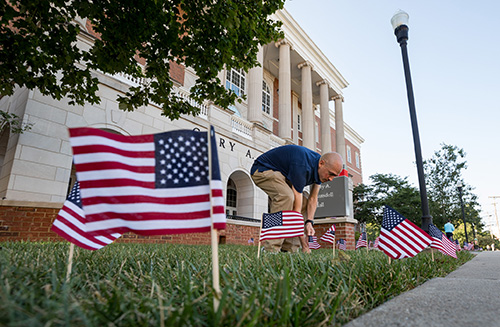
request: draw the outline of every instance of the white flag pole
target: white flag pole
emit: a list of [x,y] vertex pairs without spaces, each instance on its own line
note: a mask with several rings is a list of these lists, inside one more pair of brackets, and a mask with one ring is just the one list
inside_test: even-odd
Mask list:
[[217,311],[219,307],[221,295],[219,273],[218,246],[218,236],[217,232],[214,228],[213,212],[212,193],[212,188],[211,184],[212,180],[212,155],[211,142],[212,136],[215,137],[215,135],[212,135],[212,129],[210,124],[207,132],[208,144],[209,187],[210,212],[211,218],[211,236],[212,258],[212,266],[213,284],[213,288],[215,293],[214,302],[214,311]]
[[336,243],[336,239],[334,236],[333,245],[332,243],[333,252],[333,256],[335,259],[335,251]]
[[68,283],[70,278],[70,276],[72,269],[72,264],[74,252],[74,243],[70,243],[68,259],[67,270],[66,279],[66,283]]
[[261,247],[261,239],[260,241],[261,236],[263,221],[264,217],[262,215],[261,225],[260,223],[259,239],[258,248],[257,259],[261,258],[260,257]]

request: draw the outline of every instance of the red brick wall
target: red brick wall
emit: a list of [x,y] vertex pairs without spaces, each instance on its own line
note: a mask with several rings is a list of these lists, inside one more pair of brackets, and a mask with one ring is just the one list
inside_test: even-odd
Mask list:
[[[352,175],[351,177],[355,186],[360,183],[362,183],[362,173],[361,158],[360,149],[354,145],[346,139],[345,144],[351,148],[351,163],[347,162],[346,163],[347,169],[350,175]],[[359,153],[360,157],[360,168],[356,168],[356,162],[355,153]],[[346,149],[346,156],[347,154],[347,147]]]
[[171,78],[182,85],[184,85],[185,71],[185,67],[172,61],[170,61],[169,73]]
[[[13,241],[66,241],[50,230],[52,224],[60,209],[56,208],[28,207],[20,206],[0,206],[0,242]],[[142,236],[131,233],[126,233],[115,242],[119,243],[162,243],[199,245],[203,244],[207,245],[211,243],[210,236],[210,232],[198,233],[172,235]],[[253,245],[257,245],[259,236],[259,226],[250,226],[226,224],[226,230],[219,231],[219,243],[249,245],[249,239],[254,238]],[[336,239],[344,238],[347,243],[347,249],[355,249],[354,225],[349,223],[336,223]],[[323,248],[331,248],[331,244],[319,240],[320,237],[330,228],[331,224],[318,224],[314,226],[316,233],[319,242]]]
[[59,208],[40,208],[13,206],[0,206],[0,242],[5,241],[19,241],[23,240],[42,241],[55,240],[57,235],[49,230],[53,220],[59,211]]
[[[346,246],[347,250],[355,250],[355,245],[354,224],[342,222],[343,223],[335,223],[336,233],[335,231],[336,240],[342,239],[346,240]],[[314,226],[315,234],[318,238],[318,242],[322,248],[331,248],[332,244],[320,240],[320,237],[330,228],[332,224],[317,224]]]
[[[53,222],[61,208],[49,208],[14,206],[0,206],[0,242],[13,241],[66,241],[50,230]],[[117,240],[116,243],[163,243],[186,244],[210,244],[210,232],[204,233],[196,233],[173,235],[143,236],[131,233],[127,233]],[[227,224],[226,229],[219,232],[219,243],[248,245],[248,239],[253,238],[258,244],[259,227]]]

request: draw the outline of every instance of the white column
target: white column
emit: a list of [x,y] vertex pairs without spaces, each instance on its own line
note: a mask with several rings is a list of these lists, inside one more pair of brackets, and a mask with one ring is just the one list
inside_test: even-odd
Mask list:
[[287,41],[283,40],[276,44],[279,48],[279,136],[287,141],[291,142],[291,131],[292,127],[291,112],[291,72],[290,53],[291,45]]
[[292,116],[293,128],[293,143],[295,144],[299,144],[299,140],[298,121],[298,117],[299,109],[298,105],[299,101],[299,96],[296,92],[292,91],[292,112],[293,118]]
[[257,54],[257,59],[261,66],[257,66],[250,69],[248,73],[248,110],[247,117],[248,121],[255,123],[262,123],[262,94],[263,72],[263,48],[259,46],[259,50]]
[[345,163],[347,163],[346,158],[345,139],[344,130],[343,111],[342,104],[344,100],[343,96],[338,95],[333,98],[335,105],[335,119],[336,141],[336,150],[342,157]]
[[329,87],[327,82],[324,80],[316,83],[320,88],[320,115],[321,145],[322,153],[324,153],[332,151],[331,144],[330,119],[329,101],[328,92]]
[[314,151],[316,150],[315,137],[315,118],[313,105],[312,92],[312,68],[311,64],[307,62],[304,62],[298,65],[298,67],[301,71],[301,77],[302,81],[301,88],[302,111],[303,125],[302,132],[303,146],[304,146]]

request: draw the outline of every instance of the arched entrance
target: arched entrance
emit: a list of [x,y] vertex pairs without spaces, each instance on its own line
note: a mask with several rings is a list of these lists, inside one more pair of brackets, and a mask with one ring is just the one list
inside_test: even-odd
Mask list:
[[235,216],[249,218],[254,218],[254,204],[255,198],[253,182],[247,172],[241,170],[237,170],[230,175],[226,186],[226,214],[230,216]]

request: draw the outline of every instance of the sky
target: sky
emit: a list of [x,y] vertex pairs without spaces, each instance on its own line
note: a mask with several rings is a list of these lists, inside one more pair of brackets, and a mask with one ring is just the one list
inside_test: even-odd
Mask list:
[[[390,21],[398,9],[409,13],[409,30],[408,51],[423,160],[428,159],[445,144],[454,145],[465,150],[468,167],[463,173],[465,183],[474,187],[473,193],[478,194],[484,224],[496,223],[492,196],[500,196],[500,176],[498,166],[500,159],[500,42],[499,38],[500,26],[500,1],[428,0],[351,0],[286,0],[285,8],[340,72],[350,85],[344,89],[344,121],[366,140],[361,147],[361,155],[364,183],[370,183],[369,176],[378,173],[390,173],[407,178],[418,189],[418,179],[413,140],[400,46],[397,42]],[[500,198],[497,198],[497,211],[500,216]]]

